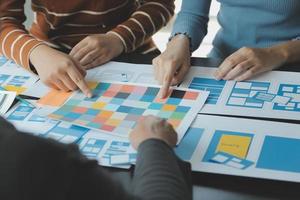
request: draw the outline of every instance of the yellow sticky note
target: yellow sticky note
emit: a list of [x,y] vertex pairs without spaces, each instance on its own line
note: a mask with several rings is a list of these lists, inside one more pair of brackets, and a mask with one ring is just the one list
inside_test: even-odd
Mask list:
[[12,91],[18,93],[16,94],[20,94],[24,92],[26,92],[24,91],[28,88],[23,87],[10,85],[7,85],[3,87],[8,91]]
[[221,151],[240,158],[243,159],[245,159],[247,155],[248,151],[252,139],[253,138],[248,136],[230,135],[222,135],[218,144],[216,151],[216,153]]

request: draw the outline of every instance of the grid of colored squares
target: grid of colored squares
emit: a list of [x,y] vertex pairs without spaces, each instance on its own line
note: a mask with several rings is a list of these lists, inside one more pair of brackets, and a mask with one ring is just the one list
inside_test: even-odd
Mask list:
[[189,88],[199,90],[206,91],[210,91],[209,96],[206,102],[207,104],[211,104],[213,105],[217,104],[219,98],[221,94],[226,83],[226,81],[222,80],[219,81],[214,79],[207,78],[203,78],[195,77],[189,86]]
[[158,97],[159,88],[142,86],[112,83],[89,83],[94,95],[93,98],[85,98],[82,93],[77,93],[60,108],[49,116],[55,119],[61,120],[96,129],[112,132],[119,135],[127,137],[129,133],[136,124],[136,123],[142,116],[149,115],[159,116],[159,117],[164,118],[176,128],[181,124],[185,117],[191,109],[191,101],[195,104],[195,100],[199,98],[199,93],[193,91],[173,90],[168,98],[162,99]]
[[276,110],[289,111],[300,112],[300,85],[285,84],[281,84],[278,91],[278,95],[287,96],[285,97],[290,97],[291,99],[287,104],[277,103],[274,104],[273,109]]
[[263,108],[264,104],[264,101],[262,100],[257,99],[253,98],[258,92],[262,92],[267,93],[269,89],[270,85],[270,83],[264,82],[236,82],[232,90],[230,97],[229,97],[227,102],[227,106],[235,106],[239,107],[256,108]]

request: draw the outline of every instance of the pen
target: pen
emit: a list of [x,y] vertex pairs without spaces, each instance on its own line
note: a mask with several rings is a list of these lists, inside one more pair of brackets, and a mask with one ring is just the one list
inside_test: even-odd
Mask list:
[[[28,106],[33,107],[37,107],[34,105],[30,102],[22,98],[17,95],[16,94],[16,99],[20,101],[22,103]],[[0,86],[0,90],[7,91],[6,89]]]

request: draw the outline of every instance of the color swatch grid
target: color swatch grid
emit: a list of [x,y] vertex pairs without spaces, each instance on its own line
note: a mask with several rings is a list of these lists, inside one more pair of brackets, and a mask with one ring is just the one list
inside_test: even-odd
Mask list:
[[194,89],[205,91],[210,91],[209,96],[206,102],[208,104],[213,104],[213,105],[217,104],[217,102],[221,94],[226,83],[226,81],[222,80],[219,81],[214,79],[208,78],[204,78],[194,77],[189,87],[189,88]]
[[269,89],[270,85],[270,83],[264,82],[236,82],[231,93],[230,97],[229,97],[226,105],[229,106],[247,107],[250,108],[263,108],[264,104],[263,100],[256,99],[252,97],[258,92],[263,92],[267,93]]
[[52,118],[73,123],[90,128],[101,130],[113,133],[120,136],[127,137],[130,132],[135,126],[136,122],[143,116],[148,115],[152,115],[167,119],[180,134],[179,128],[185,129],[183,135],[192,122],[197,113],[200,109],[199,105],[205,100],[198,91],[172,90],[168,98],[162,99],[158,97],[159,89],[158,87],[153,87],[116,83],[98,83],[94,82],[89,84],[94,94],[93,98],[85,98],[82,93],[76,93],[60,108],[53,113],[49,115]]
[[292,111],[296,112],[300,112],[300,85],[282,84],[281,84],[278,91],[278,95],[280,95],[293,98],[287,103],[289,104],[283,104],[275,103],[273,107],[274,110]]

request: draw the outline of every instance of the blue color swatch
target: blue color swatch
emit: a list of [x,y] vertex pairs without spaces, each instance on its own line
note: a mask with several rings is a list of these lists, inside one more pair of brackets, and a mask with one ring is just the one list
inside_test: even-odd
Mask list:
[[256,167],[258,168],[283,171],[291,172],[295,172],[299,173],[300,171],[300,158],[299,154],[300,150],[300,139],[287,138],[271,136],[266,136],[263,145],[258,161]]
[[183,138],[179,144],[175,149],[175,153],[183,160],[187,161],[191,160],[192,156],[195,151],[198,144],[204,131],[204,129],[200,128],[189,128],[186,134]]
[[222,80],[219,81],[214,79],[207,78],[203,78],[195,77],[189,86],[189,88],[199,90],[205,91],[209,91],[210,93],[208,98],[206,102],[208,104],[213,104],[213,105],[217,104],[217,102],[221,94],[226,83],[226,81]]
[[[278,91],[278,95],[290,97],[292,97],[292,98],[288,104],[286,105],[284,105],[276,103],[274,104],[273,109],[276,110],[289,111],[300,112],[300,89],[300,85],[285,84],[281,84]],[[297,100],[293,99],[293,98],[295,95],[299,96],[299,98]]]
[[231,92],[230,97],[229,97],[226,105],[229,106],[245,107],[250,108],[263,108],[264,104],[263,100],[254,99],[253,96],[258,92],[262,92],[267,93],[269,89],[270,85],[270,83],[264,82],[249,82],[245,81],[247,82],[236,82]]

